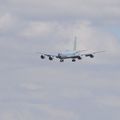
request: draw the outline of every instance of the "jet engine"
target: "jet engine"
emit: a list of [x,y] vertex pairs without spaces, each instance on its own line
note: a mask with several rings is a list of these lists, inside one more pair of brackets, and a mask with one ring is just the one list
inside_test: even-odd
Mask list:
[[92,54],[86,54],[85,56],[87,57],[94,58],[94,55]]
[[53,60],[53,57],[49,56],[49,60]]
[[94,58],[94,54],[93,56],[91,53],[90,58]]
[[40,59],[45,59],[45,56],[43,55],[39,56],[42,58]]
[[83,58],[79,56],[78,55],[78,60],[81,60]]

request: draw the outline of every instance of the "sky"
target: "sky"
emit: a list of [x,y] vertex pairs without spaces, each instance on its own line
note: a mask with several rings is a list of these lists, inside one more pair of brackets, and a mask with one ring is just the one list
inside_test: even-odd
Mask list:
[[[99,0],[101,1],[93,0],[0,0],[0,120],[32,120],[36,119],[47,120],[99,120],[120,120],[120,55],[119,53],[120,49],[120,33],[119,35],[120,27],[120,0]],[[42,52],[49,53],[69,50],[73,49],[74,36],[77,36],[77,50],[87,50],[91,52],[104,50],[104,53],[96,54],[94,59],[84,58],[80,61],[73,63],[69,60],[67,60],[63,63],[61,63],[57,60],[50,61],[46,58],[45,60],[41,60],[39,55],[35,52]]]

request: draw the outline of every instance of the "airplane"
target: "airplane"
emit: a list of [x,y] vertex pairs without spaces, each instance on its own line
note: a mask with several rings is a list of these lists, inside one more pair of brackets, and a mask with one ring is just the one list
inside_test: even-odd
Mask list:
[[56,58],[60,60],[60,62],[64,62],[65,59],[72,59],[72,62],[75,62],[77,60],[75,59],[81,60],[82,58],[82,56],[93,58],[95,57],[93,56],[97,53],[100,53],[105,51],[101,51],[89,53],[82,53],[87,50],[78,50],[76,49],[77,45],[77,38],[75,37],[73,50],[68,50],[64,52],[61,52],[56,55],[48,54],[39,52],[37,53],[41,54],[40,58],[43,59],[45,59],[45,57],[48,57],[51,62],[54,58]]

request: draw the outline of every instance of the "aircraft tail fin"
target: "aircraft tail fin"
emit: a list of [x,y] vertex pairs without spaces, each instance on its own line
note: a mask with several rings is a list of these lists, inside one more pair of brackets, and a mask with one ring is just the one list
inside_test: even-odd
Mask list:
[[74,41],[74,45],[73,50],[76,51],[77,49],[77,37],[75,37]]

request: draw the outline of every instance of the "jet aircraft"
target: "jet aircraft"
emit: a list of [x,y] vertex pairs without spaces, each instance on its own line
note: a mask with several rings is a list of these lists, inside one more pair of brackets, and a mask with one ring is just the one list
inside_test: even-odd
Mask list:
[[43,59],[45,59],[45,57],[48,57],[51,62],[54,58],[56,58],[60,60],[60,62],[64,62],[65,59],[72,59],[72,62],[75,62],[77,60],[75,59],[81,60],[83,56],[87,57],[94,58],[94,55],[97,53],[103,52],[105,51],[101,51],[89,53],[82,53],[87,50],[78,50],[76,49],[77,45],[76,47],[77,43],[77,41],[75,37],[73,50],[68,50],[64,52],[57,53],[57,55],[49,54],[39,52],[37,53],[41,54],[40,58]]

